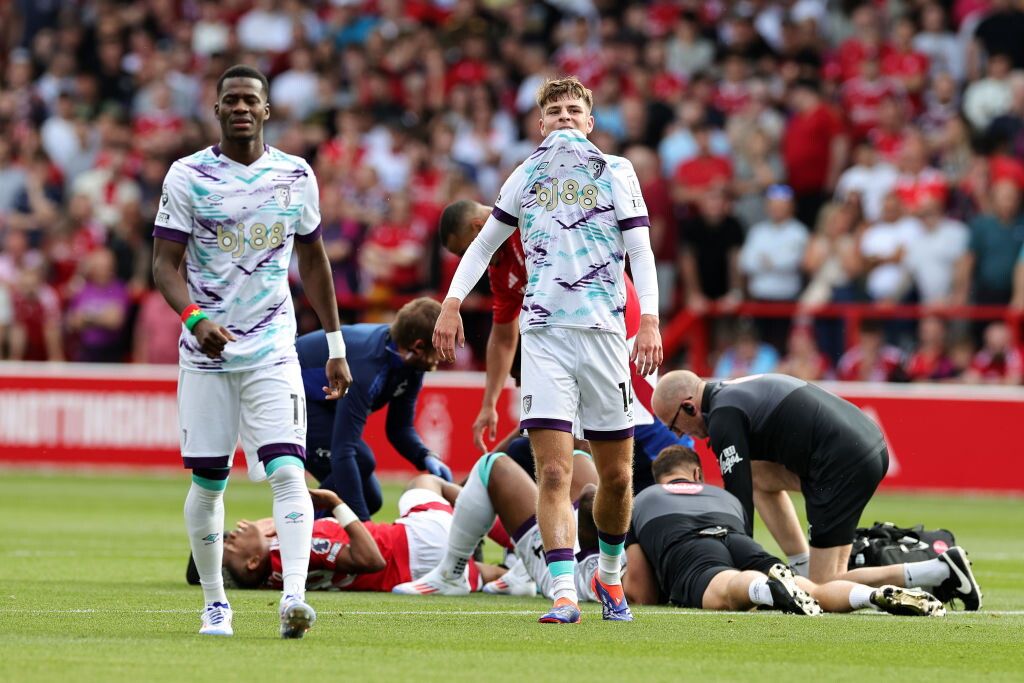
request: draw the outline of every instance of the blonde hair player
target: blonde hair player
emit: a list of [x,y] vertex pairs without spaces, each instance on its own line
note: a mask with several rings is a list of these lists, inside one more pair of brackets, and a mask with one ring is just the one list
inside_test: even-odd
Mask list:
[[[573,425],[577,419],[591,446],[600,481],[594,504],[594,518],[599,534],[599,569],[592,583],[606,620],[628,621],[633,619],[621,587],[620,560],[631,511],[631,462],[633,446],[633,406],[629,362],[634,360],[641,375],[651,374],[661,363],[663,354],[658,319],[658,291],[646,208],[635,172],[627,159],[604,154],[586,138],[594,126],[592,93],[575,76],[544,82],[537,95],[543,143],[505,181],[491,214],[458,267],[435,328],[434,344],[442,361],[452,361],[465,340],[458,307],[483,274],[492,255],[518,227],[526,259],[528,281],[520,318],[522,381],[521,427],[527,430],[536,461],[539,494],[537,515],[548,569],[553,579],[553,607],[539,619],[543,623],[576,623],[581,620],[574,578],[573,546],[576,528],[568,492],[572,473]],[[642,325],[631,350],[626,343],[624,266],[627,253],[640,302]]]

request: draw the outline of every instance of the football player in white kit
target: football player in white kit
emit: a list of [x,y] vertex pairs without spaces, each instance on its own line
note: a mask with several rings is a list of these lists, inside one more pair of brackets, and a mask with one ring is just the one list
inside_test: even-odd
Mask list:
[[[279,610],[282,638],[301,638],[317,618],[304,596],[314,512],[304,478],[305,408],[303,385],[294,346],[296,324],[288,282],[288,269],[294,243],[304,288],[331,342],[325,391],[333,399],[344,394],[352,380],[345,356],[329,263],[321,240],[318,186],[308,162],[263,144],[263,123],[270,115],[267,78],[257,69],[236,64],[219,78],[214,109],[222,129],[220,142],[174,162],[165,179],[154,230],[154,280],[166,300],[182,317],[178,402],[181,450],[185,467],[192,470],[192,483],[184,504],[186,527],[205,597],[200,634],[233,635],[232,615],[221,577],[224,519],[223,495],[239,435],[253,479],[268,479],[273,492],[273,516],[280,538],[284,588]],[[183,259],[186,277],[179,271]]]
[[[494,251],[519,227],[526,259],[528,279],[520,321],[522,358],[522,428],[527,429],[535,456],[539,491],[537,516],[554,593],[554,607],[540,618],[541,623],[576,623],[580,619],[573,561],[575,526],[569,492],[572,468],[573,422],[578,417],[601,478],[593,510],[600,541],[599,570],[593,583],[605,620],[632,620],[621,586],[620,559],[631,512],[631,465],[634,416],[629,363],[633,359],[641,376],[652,373],[662,362],[657,285],[647,211],[632,164],[624,158],[604,154],[586,139],[593,127],[592,93],[574,77],[544,82],[538,93],[541,132],[546,136],[540,147],[506,179],[491,215],[460,263],[435,327],[434,344],[442,360],[454,360],[455,344],[465,344],[459,306],[483,273]],[[627,252],[640,302],[641,326],[631,353],[626,344],[624,266]]]

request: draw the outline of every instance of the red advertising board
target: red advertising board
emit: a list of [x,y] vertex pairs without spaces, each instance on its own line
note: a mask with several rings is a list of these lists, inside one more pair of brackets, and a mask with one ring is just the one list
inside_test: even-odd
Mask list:
[[[65,463],[177,467],[179,463],[176,409],[176,368],[151,366],[0,363],[0,462],[22,465]],[[837,383],[824,386],[859,405],[881,425],[889,445],[891,465],[883,487],[910,489],[943,489],[1024,492],[1024,439],[1020,439],[1020,425],[1024,418],[1024,390],[1017,388]],[[482,398],[483,374],[477,373],[440,372],[428,376],[417,408],[416,427],[424,441],[447,460],[457,474],[467,472],[478,455],[470,431]],[[386,442],[383,410],[369,420],[364,437],[378,456],[378,472],[403,476],[413,470]],[[516,425],[518,400],[515,389],[507,388],[499,404],[500,431],[506,433]],[[710,481],[717,468],[703,448]]]

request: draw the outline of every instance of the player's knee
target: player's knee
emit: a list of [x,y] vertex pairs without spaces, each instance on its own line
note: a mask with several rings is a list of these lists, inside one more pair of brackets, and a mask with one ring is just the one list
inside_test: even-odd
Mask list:
[[560,490],[569,488],[571,481],[572,472],[571,467],[566,467],[563,463],[557,462],[545,462],[547,463],[537,465],[538,486],[543,491]]
[[631,493],[632,481],[632,472],[628,470],[617,469],[609,470],[602,473],[599,486],[602,490],[602,493],[619,498],[625,497]]
[[405,490],[420,489],[425,489],[440,494],[442,489],[439,479],[433,475],[427,474],[422,474],[414,477],[408,484]]

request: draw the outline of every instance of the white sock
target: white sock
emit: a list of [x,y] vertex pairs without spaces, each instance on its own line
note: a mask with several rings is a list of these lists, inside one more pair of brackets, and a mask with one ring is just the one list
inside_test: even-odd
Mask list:
[[480,475],[481,464],[493,455],[486,455],[474,465],[465,484],[456,501],[448,539],[448,545],[445,555],[438,568],[444,578],[448,580],[456,580],[463,576],[467,563],[477,546],[494,524],[496,515],[486,487]]
[[217,602],[227,604],[222,572],[224,516],[223,491],[213,491],[202,487],[193,482],[187,495],[184,507],[185,522],[193,557],[200,579],[206,604]]
[[950,577],[949,566],[937,558],[929,560],[903,564],[905,587],[930,587],[939,585]]
[[865,585],[857,584],[851,590],[849,597],[849,602],[852,609],[856,610],[872,606],[871,597],[876,589]]
[[282,565],[283,596],[292,595],[304,599],[310,556],[310,549],[314,514],[312,502],[305,480],[303,468],[287,463],[275,469],[268,477],[273,493],[273,516],[278,538]]
[[774,601],[768,583],[768,576],[759,576],[752,581],[748,588],[748,595],[752,603],[756,605],[774,606]]
[[789,566],[794,573],[805,578],[809,578],[809,552],[801,553],[787,556]]
[[566,598],[578,605],[579,600],[575,585],[575,575],[574,574],[566,574],[552,577],[551,589],[552,593],[551,600],[556,601],[562,598]]

